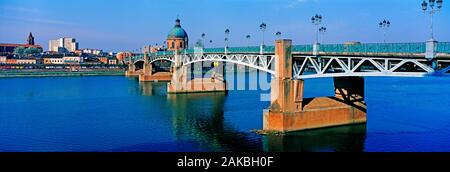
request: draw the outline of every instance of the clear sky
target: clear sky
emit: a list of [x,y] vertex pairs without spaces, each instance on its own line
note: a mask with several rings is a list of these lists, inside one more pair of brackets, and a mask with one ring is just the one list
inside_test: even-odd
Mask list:
[[[80,44],[80,48],[94,48],[112,51],[132,50],[147,45],[157,43],[161,44],[174,24],[175,19],[179,14],[182,26],[189,33],[191,45],[200,38],[201,33],[206,33],[206,40],[213,40],[212,44],[207,46],[224,47],[224,29],[230,28],[230,46],[259,45],[263,36],[259,30],[259,24],[264,21],[268,25],[265,36],[266,43],[271,44],[277,38],[274,34],[278,31],[282,32],[282,38],[292,39],[295,44],[308,44],[314,41],[314,28],[311,22],[311,17],[318,12],[324,17],[322,24],[328,29],[323,38],[324,43],[342,43],[348,41],[375,42],[383,42],[383,34],[377,23],[384,19],[390,20],[392,25],[388,32],[388,42],[421,42],[429,38],[429,16],[423,13],[420,6],[422,0],[63,0],[0,0],[0,43],[24,43],[29,32],[33,33],[36,39],[36,43],[42,45],[47,50],[48,40],[60,37],[75,37]],[[443,10],[435,16],[435,38],[441,41],[450,41],[450,3],[445,0]],[[249,34],[253,37],[249,41],[244,37]]]

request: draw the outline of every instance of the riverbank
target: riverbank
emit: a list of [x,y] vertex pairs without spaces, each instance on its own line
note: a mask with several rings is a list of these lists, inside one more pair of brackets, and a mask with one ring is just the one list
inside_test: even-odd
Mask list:
[[19,71],[0,71],[0,78],[22,77],[56,77],[77,76],[119,76],[124,75],[124,71],[122,70],[101,70],[81,71],[23,71],[17,70]]

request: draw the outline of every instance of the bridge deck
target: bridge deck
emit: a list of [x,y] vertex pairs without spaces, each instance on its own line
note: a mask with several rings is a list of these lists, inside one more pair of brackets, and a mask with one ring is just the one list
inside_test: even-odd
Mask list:
[[[294,45],[291,47],[294,61],[293,67],[294,78],[301,79],[328,77],[357,76],[397,76],[418,77],[427,75],[442,74],[448,74],[450,63],[450,42],[437,43],[437,58],[430,60],[425,58],[426,47],[426,43],[396,43],[350,44],[328,44],[320,45],[319,58],[312,55],[313,45]],[[274,45],[265,47],[263,53],[259,47],[255,46],[252,47],[209,48],[201,49],[188,49],[181,52],[181,65],[188,65],[194,63],[203,62],[218,61],[243,65],[273,74],[275,74],[273,67],[275,49]],[[174,51],[168,52],[160,52],[148,54],[148,60],[151,64],[155,61],[164,60],[175,62]],[[144,55],[138,55],[128,59],[133,63],[144,60]]]
[[[426,43],[366,43],[362,44],[326,44],[320,45],[319,55],[354,56],[369,56],[392,57],[409,57],[424,58],[426,50]],[[233,54],[259,54],[261,51],[259,46],[249,46],[245,47],[230,47],[227,49],[227,53]],[[439,42],[436,47],[437,57],[440,58],[450,58],[450,42]],[[304,55],[312,55],[313,51],[313,45],[293,45],[292,50],[293,54]],[[225,48],[204,48],[202,53],[221,54],[225,53]],[[266,46],[263,51],[264,54],[275,54],[275,46]],[[174,55],[172,51],[151,53],[148,56]],[[188,49],[181,53],[190,54],[195,53],[195,49]],[[142,59],[144,55],[138,55],[131,58],[131,60]]]

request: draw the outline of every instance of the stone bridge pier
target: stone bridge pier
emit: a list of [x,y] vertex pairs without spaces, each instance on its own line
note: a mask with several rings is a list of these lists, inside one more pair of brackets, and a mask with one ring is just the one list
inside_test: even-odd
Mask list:
[[140,73],[140,71],[136,71],[136,66],[135,64],[131,62],[131,63],[128,64],[128,68],[125,74],[125,76],[138,76]]
[[[179,53],[181,52],[176,52],[174,59],[175,62],[172,68],[172,77],[171,81],[168,85],[168,94],[189,93],[215,92],[226,92],[226,82],[224,77],[217,76],[213,76],[208,78],[204,78],[203,75],[202,66],[197,72],[202,72],[202,78],[191,78],[192,68],[193,70],[192,64],[183,65],[182,60],[184,56]],[[224,71],[223,65],[215,67],[223,71]]]
[[335,96],[329,97],[303,98],[305,80],[294,80],[292,76],[293,62],[291,48],[292,44],[292,40],[277,40],[275,47],[275,76],[271,82],[271,103],[268,109],[263,112],[263,130],[266,132],[286,132],[313,129],[336,126],[362,123],[366,123],[366,105],[364,101],[364,78],[356,77],[346,77],[334,78]]
[[156,82],[161,81],[166,82],[171,81],[172,75],[172,73],[168,72],[158,72],[154,73],[153,70],[153,65],[149,60],[147,53],[144,54],[144,60],[143,71],[140,75],[139,73],[139,81],[144,82]]

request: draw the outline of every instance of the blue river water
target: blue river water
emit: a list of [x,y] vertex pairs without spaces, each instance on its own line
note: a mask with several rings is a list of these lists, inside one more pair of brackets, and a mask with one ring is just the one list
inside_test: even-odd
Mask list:
[[[262,128],[262,111],[269,106],[269,102],[260,101],[261,91],[230,91],[226,94],[166,95],[166,83],[139,83],[136,79],[119,76],[95,76],[87,77],[0,78],[0,151],[13,152],[33,151],[40,152],[54,151],[63,152],[188,152],[244,151],[333,152],[361,151],[368,152],[393,152],[450,151],[450,78],[440,77],[410,78],[398,78],[376,77],[366,78],[366,101],[368,105],[368,123],[363,125],[355,125],[292,133],[286,135],[266,136],[255,134],[250,130]],[[326,96],[332,95],[332,79],[315,79],[305,81],[305,97]]]

